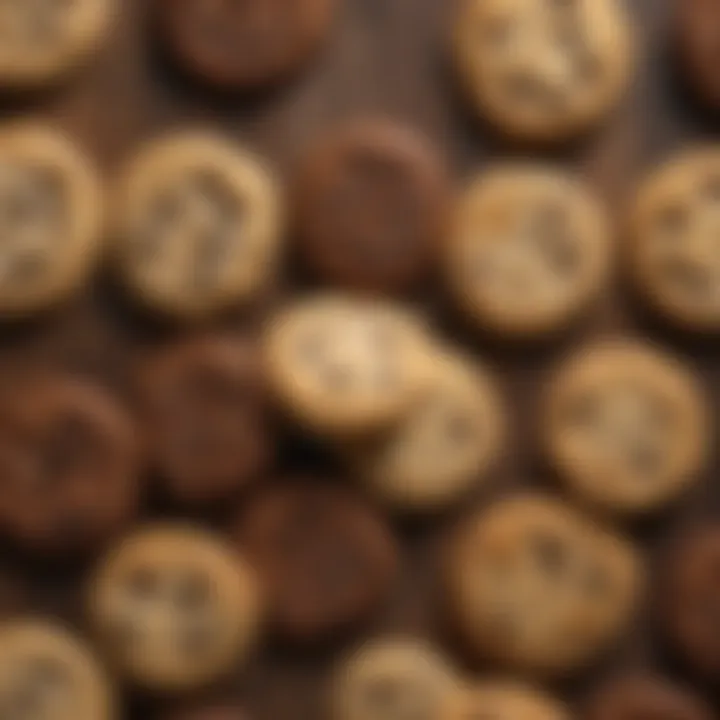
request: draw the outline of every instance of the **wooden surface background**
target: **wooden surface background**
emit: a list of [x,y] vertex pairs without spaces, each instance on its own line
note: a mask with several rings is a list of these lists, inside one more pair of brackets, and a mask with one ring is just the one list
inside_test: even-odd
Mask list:
[[[75,137],[99,163],[108,176],[140,141],[176,127],[199,124],[220,128],[274,162],[281,172],[287,172],[310,138],[343,119],[370,113],[384,113],[426,131],[451,162],[457,182],[511,152],[472,119],[457,97],[448,72],[445,39],[451,0],[344,0],[328,47],[312,68],[275,92],[250,99],[220,100],[184,81],[160,58],[145,21],[147,0],[123,0],[114,34],[92,66],[55,92],[35,98],[5,98],[0,104],[3,117],[49,117]],[[609,202],[618,224],[617,241],[621,246],[623,209],[639,176],[659,160],[691,141],[720,136],[720,120],[714,125],[685,98],[674,77],[669,51],[670,0],[629,0],[640,44],[640,68],[626,105],[594,137],[551,158],[579,169]],[[720,391],[720,344],[675,336],[649,322],[619,283],[569,337],[539,346],[504,349],[462,333],[477,354],[495,364],[513,405],[514,441],[491,484],[479,491],[478,503],[515,484],[554,485],[538,461],[534,445],[533,408],[549,368],[572,344],[606,334],[645,334],[668,346],[701,372],[716,405]],[[94,376],[122,389],[129,364],[148,343],[165,341],[173,331],[148,322],[130,310],[102,276],[77,301],[42,320],[0,329],[0,362],[49,365]],[[250,669],[239,673],[225,689],[241,700],[256,720],[317,720],[321,715],[322,684],[340,648],[328,648],[309,655],[266,646]],[[436,589],[443,537],[456,519],[456,512],[407,527],[396,524],[403,541],[404,568],[387,609],[366,632],[405,631],[436,639],[455,654],[443,635]],[[81,592],[87,566],[55,567],[4,554],[9,573],[22,575],[31,586],[31,603],[36,610],[56,612],[82,627]],[[662,558],[662,545],[683,523],[720,510],[716,460],[699,486],[658,521],[631,531],[652,558]],[[681,673],[664,649],[652,622],[652,592],[648,609],[611,659],[577,684],[557,688],[571,698],[608,667],[645,666]],[[315,455],[288,448],[279,461],[286,468],[316,462]],[[139,699],[131,701],[128,717],[155,718],[158,704]],[[441,311],[437,320],[448,334],[460,333]],[[248,321],[236,316],[221,323],[236,329]]]

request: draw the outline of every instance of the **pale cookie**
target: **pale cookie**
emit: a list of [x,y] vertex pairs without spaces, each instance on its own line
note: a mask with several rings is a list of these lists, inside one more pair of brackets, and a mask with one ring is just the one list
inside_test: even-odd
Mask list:
[[463,87],[477,111],[505,134],[525,140],[540,141],[559,141],[583,132],[603,119],[620,101],[629,83],[633,64],[633,41],[630,22],[622,0],[460,0],[453,28],[453,53]]
[[109,25],[119,9],[115,0],[3,0],[0,4],[0,85],[8,87],[34,86],[54,80],[83,61],[94,52],[106,35]]
[[339,435],[371,432],[396,420],[410,408],[426,383],[428,339],[424,325],[417,316],[397,306],[380,300],[355,298],[343,295],[322,294],[299,301],[271,319],[266,336],[266,357],[268,378],[278,398],[300,422],[319,432]]
[[565,504],[546,496],[531,494],[521,494],[496,503],[488,509],[474,514],[459,532],[451,548],[448,577],[448,604],[455,624],[471,650],[486,659],[520,672],[551,676],[565,675],[596,659],[627,628],[636,607],[641,584],[641,567],[634,551],[625,541],[596,525]]
[[415,639],[391,637],[369,641],[357,649],[336,668],[334,680],[331,686],[331,699],[332,717],[336,720],[408,720],[413,717],[428,720],[445,720],[447,711],[461,687],[454,670],[444,658],[426,643]]
[[135,684],[154,691],[181,691],[207,685],[230,670],[238,660],[245,660],[254,644],[259,617],[259,599],[255,575],[243,560],[210,534],[190,526],[175,524],[138,529],[109,554],[94,574],[90,595],[90,617],[96,635],[108,658],[120,673]]
[[103,670],[84,643],[63,628],[49,621],[16,618],[0,626],[0,718],[11,720],[111,720],[117,717],[114,693]]
[[129,163],[119,184],[116,213],[118,239],[115,253],[120,274],[127,285],[149,308],[182,318],[199,319],[249,300],[264,290],[271,281],[276,267],[281,232],[280,201],[275,179],[260,161],[222,138],[199,132],[189,132],[164,138],[146,147]]
[[98,177],[86,158],[65,136],[50,128],[41,125],[16,123],[0,129],[0,315],[10,317],[21,316],[45,309],[65,299],[79,288],[93,269],[99,257],[102,219],[102,197]]
[[671,320],[693,330],[715,332],[720,331],[720,145],[687,152],[673,159],[649,177],[639,190],[631,220],[632,226],[631,265],[638,289],[654,309]]
[[444,349],[434,352],[429,364],[429,383],[416,407],[388,431],[352,449],[352,460],[361,479],[375,495],[399,509],[420,511],[440,508],[461,499],[474,485],[482,482],[497,458],[503,443],[506,419],[504,406],[493,377],[481,364],[452,350]]
[[622,341],[587,347],[567,360],[550,384],[541,418],[541,427],[548,456],[566,484],[581,499],[606,510],[625,513],[650,511],[669,503],[694,482],[708,457],[710,447],[709,412],[701,387],[692,373],[676,360],[644,344]]
[[555,169],[529,165],[508,165],[491,171],[472,182],[458,203],[454,231],[447,244],[447,272],[450,289],[462,309],[475,324],[490,331],[511,336],[525,336],[554,331],[573,321],[598,297],[606,281],[611,253],[608,221],[599,203],[578,180]]

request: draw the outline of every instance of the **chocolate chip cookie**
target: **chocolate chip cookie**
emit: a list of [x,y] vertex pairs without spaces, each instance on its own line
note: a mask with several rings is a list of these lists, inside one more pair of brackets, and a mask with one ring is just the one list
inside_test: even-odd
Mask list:
[[447,282],[460,308],[476,325],[493,332],[510,336],[527,336],[556,331],[576,319],[601,294],[608,274],[611,252],[608,221],[599,203],[578,179],[548,167],[518,164],[499,167],[475,179],[458,202],[454,230],[447,244]]
[[648,512],[667,504],[695,481],[709,456],[711,431],[709,411],[702,388],[693,373],[673,357],[643,343],[628,341],[615,341],[586,347],[568,359],[550,382],[540,424],[548,456],[564,482],[579,498],[601,508],[618,513]]
[[31,374],[0,390],[0,528],[22,546],[37,552],[55,554],[93,551],[122,530],[135,517],[139,507],[143,459],[140,442],[130,417],[114,398],[101,388],[86,381],[47,374]]
[[214,536],[194,527],[176,523],[138,528],[112,551],[97,568],[90,587],[89,614],[95,634],[108,659],[119,673],[135,684],[152,691],[171,692],[195,689],[213,682],[233,667],[237,661],[247,659],[256,638],[260,609],[259,592],[254,574],[246,562]]
[[16,618],[0,625],[0,716],[9,720],[109,720],[117,719],[118,715],[113,689],[108,678],[86,644],[52,621]]
[[206,83],[227,90],[252,89],[278,81],[298,70],[313,56],[328,35],[334,14],[336,0],[154,0],[153,4],[158,28],[167,45],[183,68]]
[[341,294],[316,294],[296,301],[269,319],[265,340],[266,369],[269,382],[277,399],[301,424],[318,433],[339,436],[371,433],[399,419],[415,402],[427,380],[427,359],[430,342],[426,325],[417,315],[394,304],[371,298],[359,298]]
[[446,170],[442,161],[428,140],[412,129],[383,119],[375,118],[357,121],[325,134],[307,154],[295,181],[295,212],[299,250],[308,267],[323,280],[341,287],[389,293],[405,290],[426,278],[439,256],[440,245],[448,228],[449,190]]
[[631,23],[622,0],[459,0],[452,35],[453,53],[463,88],[479,113],[505,134],[524,140],[539,141],[559,141],[579,133],[598,123],[616,106],[628,85],[633,69],[634,41],[631,31]]
[[629,544],[557,500],[537,494],[521,493],[495,503],[487,509],[474,514],[460,528],[453,542],[448,560],[448,606],[456,627],[477,655],[512,670],[548,676],[564,675],[576,671],[593,660],[626,629],[636,608],[641,584],[641,567],[635,552]]
[[430,364],[430,381],[416,407],[390,429],[352,448],[350,455],[356,471],[363,483],[379,498],[400,510],[420,511],[438,509],[461,499],[476,485],[482,482],[492,468],[504,442],[506,421],[504,405],[492,374],[473,359],[447,347],[435,352]]
[[183,502],[192,503],[222,500],[261,475],[270,462],[273,451],[272,435],[268,420],[261,359],[255,345],[248,339],[204,336],[181,341],[162,349],[147,360],[141,369],[139,383],[140,406],[152,461],[170,495]]
[[272,281],[279,249],[282,220],[279,194],[274,177],[261,161],[228,141],[209,133],[185,131],[156,141],[141,150],[128,164],[117,187],[115,260],[121,277],[129,289],[149,308],[182,319],[200,319],[247,301],[261,293]]
[[447,713],[460,689],[460,683],[456,671],[442,655],[425,642],[412,638],[390,636],[367,641],[338,664],[330,688],[330,702],[333,716],[338,720],[404,720],[411,717],[429,720],[440,720],[447,717]]
[[632,241],[630,252],[631,271],[639,292],[652,308],[669,320],[691,330],[706,332],[720,331],[720,195],[720,147],[709,147],[684,152],[653,172],[640,187],[631,217]]
[[99,259],[102,219],[102,197],[96,172],[80,150],[64,135],[48,126],[30,123],[12,123],[0,128],[0,316],[12,318],[27,315],[50,307],[72,295],[85,281]]
[[389,527],[361,499],[337,484],[302,478],[291,481],[282,481],[262,491],[244,509],[238,523],[236,537],[241,548],[261,576],[267,597],[269,619],[278,635],[299,642],[324,641],[335,633],[347,630],[370,616],[386,596],[397,569],[397,548]]

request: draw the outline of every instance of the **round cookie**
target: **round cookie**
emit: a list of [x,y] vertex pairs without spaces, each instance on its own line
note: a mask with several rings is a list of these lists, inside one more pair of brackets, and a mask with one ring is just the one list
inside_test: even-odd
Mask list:
[[448,349],[442,349],[434,354],[430,363],[430,380],[418,405],[394,427],[365,442],[360,442],[351,452],[353,462],[362,482],[379,498],[400,510],[422,511],[441,508],[459,500],[474,486],[481,482],[496,460],[503,445],[506,421],[505,408],[492,376],[475,360]]
[[206,83],[224,90],[254,89],[280,80],[300,69],[319,48],[329,33],[336,4],[335,0],[254,0],[250,3],[233,0],[154,0],[153,5],[157,26],[169,49],[183,68]]
[[142,460],[140,442],[131,419],[109,394],[93,384],[72,378],[34,374],[20,379],[0,393],[0,476],[3,490],[0,494],[0,528],[22,546],[34,551],[52,554],[92,551],[122,530],[136,515],[139,507]]
[[675,10],[672,26],[674,31],[676,48],[682,70],[687,82],[702,102],[714,110],[720,110],[720,79],[717,71],[718,57],[720,57],[720,2],[716,0],[675,0]]
[[105,36],[111,21],[118,11],[116,0],[76,0],[72,3],[61,0],[11,0],[0,5],[0,86],[15,88],[32,87],[55,80],[87,58],[98,47]]
[[460,688],[460,683],[455,671],[445,658],[423,641],[401,637],[387,637],[368,641],[339,663],[330,686],[330,702],[333,716],[337,720],[402,720],[419,717],[429,720],[444,720]]
[[63,628],[49,621],[34,619],[15,619],[0,625],[0,716],[14,720],[112,720],[117,717],[114,693],[104,672],[86,645]]
[[270,319],[265,339],[268,380],[277,398],[302,424],[315,431],[333,436],[370,433],[399,419],[415,402],[427,380],[428,332],[420,318],[398,306],[371,298],[357,298],[336,294],[319,294],[299,300]]
[[467,720],[471,718],[491,718],[495,720],[571,720],[569,710],[560,701],[533,687],[517,681],[505,680],[488,680],[473,683],[456,696],[456,701],[452,703],[451,708],[444,716],[444,720]]
[[664,566],[664,583],[660,594],[664,627],[671,642],[687,662],[697,671],[713,680],[720,680],[720,635],[717,630],[717,611],[720,604],[720,524],[714,523],[696,528],[678,542],[669,560]]
[[622,0],[459,0],[452,34],[453,54],[462,87],[479,113],[505,134],[523,140],[547,142],[561,141],[576,135],[599,123],[619,102],[629,83],[633,68],[633,41],[630,21]]
[[148,307],[179,318],[200,319],[247,301],[263,291],[272,280],[278,259],[282,222],[278,188],[274,178],[259,160],[220,137],[198,131],[175,134],[153,142],[138,153],[127,166],[117,188],[116,219],[118,237],[114,253],[119,272],[126,285]]
[[254,644],[260,613],[259,594],[254,574],[246,563],[218,539],[201,530],[180,523],[138,528],[110,553],[94,574],[90,591],[90,619],[98,640],[115,668],[133,683],[152,691],[171,692],[190,690],[209,684],[231,669],[238,660],[245,660]]
[[277,634],[291,640],[303,642],[322,641],[368,618],[386,597],[397,568],[398,551],[389,527],[359,498],[343,487],[314,480],[301,479],[294,482],[285,481],[263,490],[245,507],[238,523],[236,537],[241,548],[258,572],[266,592],[269,619]]
[[273,442],[268,420],[261,359],[255,345],[248,340],[220,337],[198,337],[176,343],[157,352],[143,365],[138,383],[141,412],[154,466],[162,477],[164,486],[172,497],[186,503],[212,502],[224,499],[259,476],[268,466],[272,456]]
[[448,560],[447,599],[453,623],[476,655],[513,670],[546,676],[561,676],[577,670],[595,659],[626,629],[635,610],[641,586],[641,566],[632,548],[625,542],[557,500],[534,494],[518,494],[473,514],[456,535]]
[[710,417],[703,391],[694,375],[678,361],[648,345],[629,340],[589,346],[571,356],[550,381],[540,423],[547,455],[567,486],[581,499],[606,510],[619,513],[639,513],[651,511],[669,503],[694,482],[709,456],[710,444]]
[[102,196],[97,175],[88,161],[66,136],[47,126],[30,123],[11,123],[0,128],[0,316],[19,317],[43,310],[65,299],[80,287],[93,269],[100,253],[100,237],[102,222]]
[[457,204],[455,227],[447,245],[447,273],[450,290],[460,307],[475,324],[493,332],[510,336],[529,336],[558,330],[574,320],[599,296],[607,279],[611,254],[609,224],[603,209],[580,180],[550,167],[517,164],[499,167],[473,180]]
[[631,218],[630,260],[632,273],[639,292],[656,311],[668,319],[688,329],[704,332],[716,332],[720,330],[720,219],[720,146],[709,147],[688,151],[672,159],[649,176],[639,189]]
[[324,135],[307,154],[295,181],[295,214],[299,251],[307,266],[323,280],[342,287],[388,293],[403,291],[426,278],[437,260],[449,219],[449,183],[443,162],[427,139],[412,129],[386,120],[374,118],[351,123]]
[[587,703],[583,716],[589,720],[635,720],[639,718],[646,720],[712,720],[715,716],[712,710],[702,699],[685,689],[664,678],[652,675],[634,674],[611,679],[594,692]]

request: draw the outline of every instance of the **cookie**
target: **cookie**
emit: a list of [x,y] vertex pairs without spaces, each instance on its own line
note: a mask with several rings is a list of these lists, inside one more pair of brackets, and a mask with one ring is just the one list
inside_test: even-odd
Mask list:
[[375,118],[356,121],[324,135],[307,154],[295,180],[295,218],[299,252],[308,267],[322,280],[339,287],[385,293],[401,292],[421,282],[437,262],[441,245],[448,228],[449,212],[449,183],[443,162],[427,139],[412,129],[387,120]]
[[717,630],[717,609],[720,605],[720,577],[717,570],[720,565],[720,524],[716,523],[697,527],[685,537],[678,541],[663,568],[664,578],[660,595],[664,630],[673,645],[693,669],[713,680],[720,680],[720,635]]
[[0,86],[15,88],[35,87],[55,80],[88,58],[94,52],[106,35],[112,20],[119,10],[115,0],[79,0],[69,3],[62,0],[14,0],[0,5]]
[[278,255],[282,222],[279,194],[275,179],[261,161],[226,140],[208,133],[187,131],[157,140],[143,149],[130,161],[118,183],[116,207],[117,240],[114,255],[120,276],[131,292],[149,308],[182,319],[200,319],[248,301],[264,291],[273,279]]
[[176,523],[139,528],[109,553],[94,573],[90,590],[89,613],[94,632],[108,659],[119,673],[138,686],[161,693],[195,689],[213,682],[247,657],[253,647],[259,621],[260,603],[255,575],[245,561],[212,535],[191,526]]
[[268,418],[261,359],[255,345],[246,339],[205,336],[181,341],[162,349],[149,358],[142,367],[138,384],[141,413],[153,463],[169,495],[184,503],[213,502],[227,498],[264,472],[272,458],[273,442]]
[[335,436],[371,433],[399,419],[413,404],[427,381],[428,330],[418,316],[394,304],[371,298],[355,298],[340,294],[317,294],[296,301],[270,319],[265,337],[265,355],[268,380],[278,401],[302,424],[314,431]]
[[492,718],[496,720],[571,720],[569,710],[560,701],[533,687],[517,681],[505,680],[486,680],[481,682],[474,682],[466,689],[456,695],[456,701],[451,704],[451,708],[444,717],[448,720],[467,720],[471,718]]
[[376,496],[397,509],[411,511],[436,510],[460,500],[475,486],[481,483],[495,463],[503,444],[506,424],[505,409],[493,377],[481,364],[450,349],[442,349],[435,353],[430,364],[430,381],[416,407],[391,429],[368,441],[358,443],[351,452],[356,471],[362,482]]
[[479,114],[504,134],[524,141],[555,142],[571,138],[600,123],[614,108],[622,98],[632,76],[634,43],[630,22],[622,0],[573,0],[569,2],[557,2],[553,0],[459,0],[452,33],[452,52],[462,88]]
[[641,586],[641,567],[634,551],[625,541],[579,514],[571,507],[549,497],[527,493],[512,496],[472,515],[462,526],[451,544],[448,561],[447,604],[454,626],[478,656],[511,670],[545,676],[561,676],[577,670],[596,659],[628,626],[636,607]]
[[652,511],[670,503],[697,479],[709,456],[710,444],[710,417],[703,390],[691,371],[674,358],[642,343],[629,341],[617,341],[591,345],[572,355],[550,381],[540,420],[541,431],[548,457],[567,486],[580,498],[602,509],[619,513],[642,513]]
[[712,710],[703,700],[687,690],[662,677],[645,674],[636,673],[613,678],[606,682],[592,694],[586,705],[583,716],[589,720],[634,720],[641,717],[646,720],[712,720],[715,716]]
[[295,0],[289,3],[279,0],[258,0],[238,3],[234,0],[153,0],[156,24],[163,41],[182,68],[204,82],[223,90],[249,90],[275,83],[300,70],[319,49],[328,35],[334,15],[336,0]]
[[118,716],[114,693],[108,678],[85,643],[54,622],[36,619],[16,619],[0,625],[0,716],[12,720],[112,720]]
[[386,597],[397,568],[397,548],[389,527],[362,500],[340,485],[303,478],[278,483],[262,491],[243,510],[237,526],[236,537],[241,549],[259,573],[267,598],[269,620],[278,636],[297,642],[323,641],[367,619]]
[[559,330],[578,318],[598,297],[606,284],[611,254],[609,226],[604,210],[580,180],[550,167],[517,164],[499,167],[473,180],[457,203],[455,227],[447,245],[447,278],[451,294],[471,321],[487,331],[510,336],[530,336]]
[[720,55],[720,3],[716,0],[676,0],[672,26],[674,33],[674,40],[684,79],[700,100],[711,109],[720,110],[720,79],[717,72],[717,59]]
[[333,717],[337,720],[402,720],[419,717],[429,720],[443,720],[456,695],[460,690],[460,683],[455,670],[445,658],[424,641],[402,637],[386,637],[368,641],[341,661],[335,671],[330,687],[330,703]]
[[54,554],[94,551],[123,529],[136,515],[139,508],[143,459],[141,445],[130,417],[114,398],[103,389],[87,381],[51,375],[32,375],[18,379],[0,394],[0,477],[4,486],[0,498],[0,528],[20,545],[33,551]]
[[248,720],[249,717],[242,707],[220,704],[194,705],[188,708],[185,702],[176,709],[162,715],[162,720]]
[[48,308],[64,300],[78,290],[93,269],[99,257],[102,220],[102,196],[97,175],[89,162],[67,137],[48,126],[28,123],[13,123],[0,128],[0,317],[12,318],[25,316]]
[[670,321],[687,329],[704,332],[720,331],[720,246],[717,240],[720,223],[720,146],[710,146],[706,148],[687,151],[671,160],[650,175],[640,187],[631,216],[631,242],[629,252],[631,273],[639,294],[653,310]]

